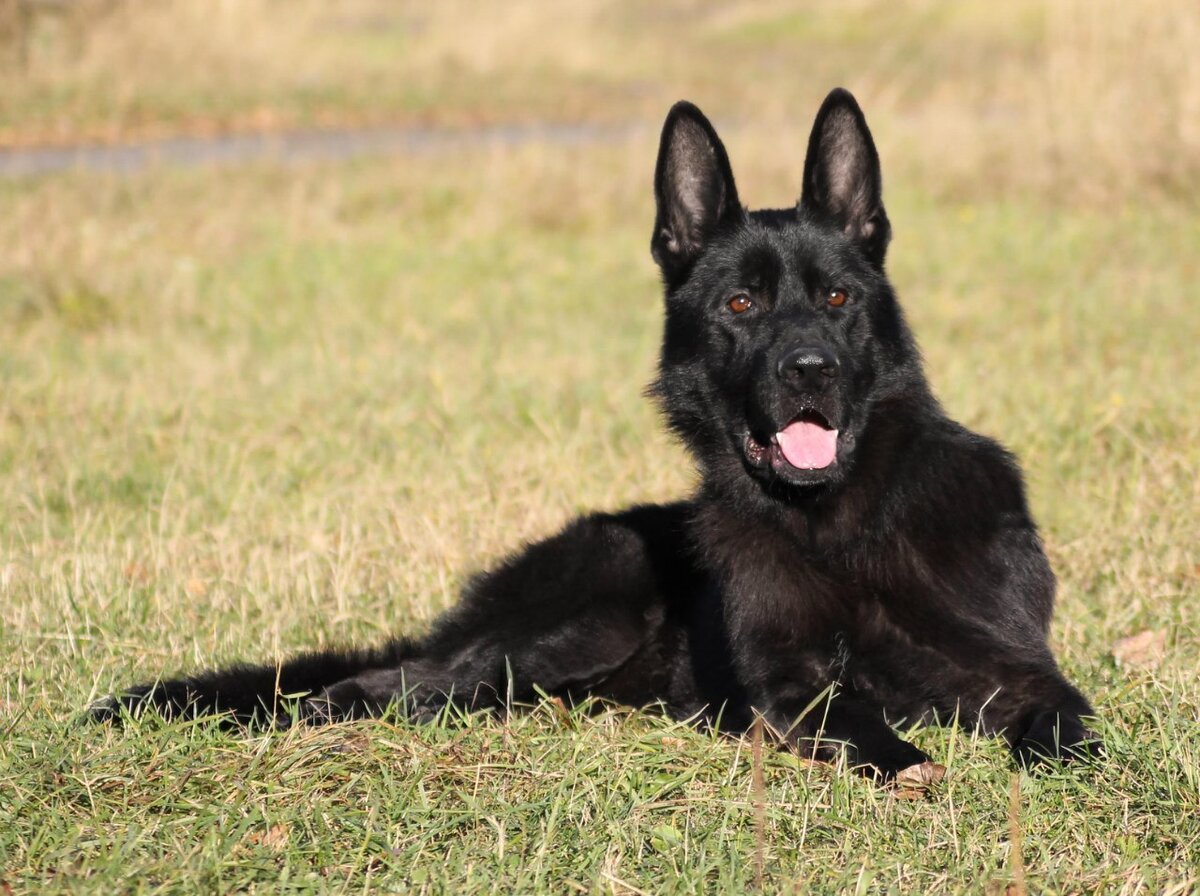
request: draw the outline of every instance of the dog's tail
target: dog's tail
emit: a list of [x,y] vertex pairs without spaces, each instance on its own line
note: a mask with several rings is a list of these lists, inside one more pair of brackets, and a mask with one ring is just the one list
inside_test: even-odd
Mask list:
[[253,665],[239,664],[186,677],[158,681],[129,688],[118,695],[106,697],[92,704],[86,713],[89,721],[119,723],[128,715],[139,716],[150,709],[165,718],[192,718],[220,716],[224,722],[235,725],[288,726],[296,713],[296,698],[319,694],[322,690],[348,678],[374,669],[398,666],[416,653],[416,644],[406,639],[395,639],[380,647],[363,650],[332,650],[308,652],[276,664]]

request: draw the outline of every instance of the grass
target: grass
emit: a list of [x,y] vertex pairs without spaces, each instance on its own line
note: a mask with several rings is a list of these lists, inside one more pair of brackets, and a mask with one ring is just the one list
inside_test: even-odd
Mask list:
[[681,97],[703,98],[705,110],[727,119],[795,126],[834,84],[844,84],[871,100],[872,119],[896,158],[943,194],[1022,191],[1102,204],[1114,197],[1160,198],[1200,189],[1200,62],[1192,49],[1200,42],[1200,11],[1191,0],[1154,0],[1148,5],[1109,0],[1015,1],[1010,3],[866,0],[833,6],[777,0],[751,4],[700,4],[692,0],[668,0],[648,6],[629,0],[589,0],[568,4],[531,0],[479,12],[477,4],[461,0],[433,4],[384,0],[293,0],[282,6],[275,0],[0,0],[0,146],[79,141],[123,141],[148,136],[389,123],[459,127],[521,120],[642,122],[655,127],[667,105]]
[[[683,495],[693,477],[642,395],[657,349],[661,309],[649,254],[651,134],[604,146],[457,149],[442,156],[266,168],[252,165],[107,177],[78,173],[0,184],[0,526],[0,883],[16,892],[366,891],[461,892],[741,892],[829,892],[1002,893],[1022,875],[1030,893],[1192,893],[1200,890],[1200,577],[1194,532],[1200,513],[1200,380],[1195,375],[1198,220],[1192,200],[1163,198],[1176,179],[1151,156],[1121,155],[1130,177],[1111,183],[1097,150],[1063,184],[1097,183],[1099,192],[1046,190],[1010,155],[974,154],[982,137],[968,137],[961,158],[941,142],[975,104],[980,70],[949,94],[925,55],[897,96],[879,79],[860,90],[883,150],[895,239],[888,266],[919,336],[935,388],[954,416],[1007,442],[1021,457],[1061,586],[1053,642],[1067,672],[1097,702],[1111,756],[1099,774],[1070,769],[1017,784],[1002,745],[964,732],[918,728],[910,736],[951,768],[945,784],[926,802],[900,801],[844,772],[765,749],[757,787],[750,741],[715,738],[651,716],[610,711],[593,718],[545,706],[501,724],[477,718],[418,728],[394,720],[240,737],[200,724],[142,723],[126,731],[75,727],[78,710],[99,694],[159,674],[420,628],[450,602],[466,574],[585,510]],[[810,112],[837,72],[803,87],[772,75],[803,114],[786,121],[772,99],[734,115],[732,79],[683,57],[739,50],[777,60],[797,41],[835,36],[857,48],[879,33],[861,11],[810,23],[784,10],[699,13],[684,22],[654,95],[684,93],[719,110],[744,199],[761,206],[794,196]],[[1036,41],[1042,23],[915,7],[902,37],[935,20],[926,55],[957,33],[992,34],[1009,65]],[[642,113],[598,91],[590,77],[506,94],[530,116],[598,96],[597,117]],[[641,46],[607,64],[602,33],[582,55],[615,80],[652,66]],[[179,91],[178,112],[153,106],[152,122],[182,127],[205,78],[161,85]],[[1114,660],[1119,639],[1148,629],[1163,636],[1163,656]],[[0,86],[38,109],[55,107],[30,79]],[[246,91],[294,95],[278,59],[279,79],[245,78]],[[103,119],[98,99],[81,99],[68,135]],[[88,56],[56,75],[86,95]],[[497,39],[494,77],[524,78]],[[370,58],[339,37],[318,52],[342,59]],[[472,105],[450,90],[445,121]],[[315,5],[270,40],[303,28]],[[549,39],[533,56],[563,56]],[[929,118],[940,95],[948,118]]]

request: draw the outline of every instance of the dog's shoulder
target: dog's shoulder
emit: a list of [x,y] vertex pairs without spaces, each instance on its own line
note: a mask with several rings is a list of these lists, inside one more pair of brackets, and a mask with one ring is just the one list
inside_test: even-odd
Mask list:
[[1016,457],[999,441],[974,431],[941,413],[927,415],[904,452],[903,468],[893,479],[903,493],[899,506],[908,514],[924,518],[926,526],[948,531],[971,532],[1002,527],[1033,527],[1022,472]]

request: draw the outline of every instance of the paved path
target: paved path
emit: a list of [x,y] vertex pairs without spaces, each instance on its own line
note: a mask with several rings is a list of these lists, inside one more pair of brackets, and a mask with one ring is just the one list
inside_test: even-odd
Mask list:
[[62,147],[0,148],[0,177],[12,178],[38,175],[73,169],[133,174],[160,165],[226,164],[261,160],[284,163],[317,160],[338,160],[358,157],[441,152],[452,148],[519,145],[529,143],[568,145],[615,142],[650,131],[644,123],[599,124],[591,123],[534,123],[530,124],[502,124],[463,129],[394,126],[358,129],[296,131],[271,134],[236,134],[207,137],[178,137],[116,145],[88,144]]

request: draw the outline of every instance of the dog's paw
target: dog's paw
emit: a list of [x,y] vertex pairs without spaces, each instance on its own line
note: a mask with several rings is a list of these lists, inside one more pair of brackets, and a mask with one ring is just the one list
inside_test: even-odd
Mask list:
[[1014,758],[1021,767],[1033,773],[1055,764],[1081,762],[1092,764],[1102,761],[1105,756],[1104,744],[1096,735],[1085,727],[1081,719],[1073,714],[1061,714],[1051,709],[1039,714],[1022,737],[1013,747]]
[[357,680],[350,679],[326,688],[301,702],[299,710],[299,719],[307,724],[318,725],[325,725],[380,715],[379,711]]
[[889,786],[900,783],[902,776],[917,774],[912,770],[935,766],[930,757],[911,743],[896,738],[890,743],[873,745],[869,748],[865,746],[858,747],[851,755],[861,772],[881,784]]
[[107,695],[88,705],[80,719],[82,724],[120,724],[123,717],[123,709],[124,705],[121,700],[111,695]]
[[313,725],[329,725],[341,720],[341,713],[337,706],[324,696],[306,698],[300,703],[298,713],[298,720],[303,723]]
[[1034,773],[1045,771],[1057,765],[1068,764],[1077,764],[1098,765],[1106,759],[1106,752],[1103,742],[1095,737],[1089,737],[1078,742],[1067,744],[1047,744],[1041,741],[1022,739],[1013,749],[1014,757],[1018,765],[1025,770]]
[[85,709],[80,721],[84,724],[100,724],[121,725],[127,717],[139,717],[153,697],[154,685],[146,685],[130,688],[118,695],[107,695],[94,701]]

